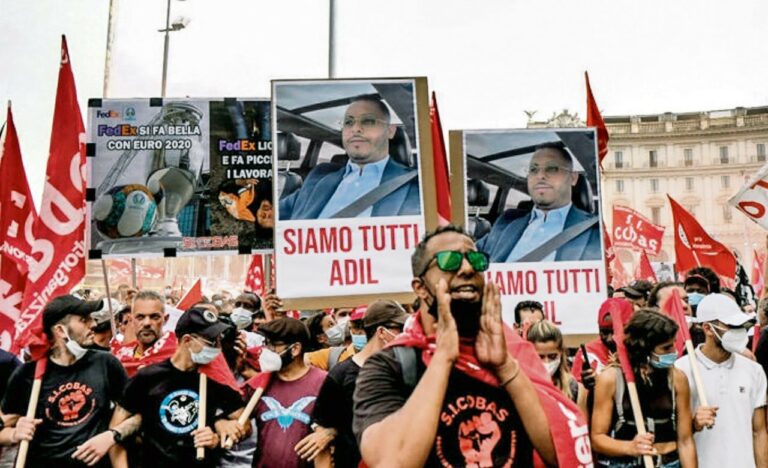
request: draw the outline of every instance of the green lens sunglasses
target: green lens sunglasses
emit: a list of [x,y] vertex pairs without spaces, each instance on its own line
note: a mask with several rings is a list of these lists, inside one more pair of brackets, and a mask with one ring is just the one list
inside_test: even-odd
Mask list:
[[471,251],[463,252],[451,250],[437,252],[433,258],[426,266],[420,276],[424,274],[429,268],[433,260],[437,262],[437,265],[440,270],[448,272],[454,272],[460,269],[462,262],[465,257],[469,263],[476,272],[483,272],[487,270],[489,266],[489,257],[487,253],[480,251]]

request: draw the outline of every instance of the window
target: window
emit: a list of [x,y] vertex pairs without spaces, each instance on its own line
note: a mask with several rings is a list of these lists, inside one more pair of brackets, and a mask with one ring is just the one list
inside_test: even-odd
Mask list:
[[618,180],[616,180],[616,192],[619,193],[623,193],[624,191],[624,181],[620,179]]
[[691,148],[688,148],[684,149],[684,166],[687,167],[692,167],[693,165],[693,152]]
[[719,146],[720,163],[723,164],[728,164],[729,162],[729,154],[728,147],[726,146],[721,146],[720,148]]
[[765,162],[766,160],[766,149],[765,144],[761,143],[760,143],[756,145],[757,159],[758,162]]
[[651,178],[653,179],[650,179],[650,184],[651,192],[655,193],[658,192],[659,188],[659,180],[655,178]]
[[649,153],[649,167],[654,168],[658,167],[658,155],[656,150],[650,150]]
[[661,208],[659,207],[652,207],[651,210],[651,214],[652,222],[657,225],[661,224],[660,218],[660,214]]
[[620,169],[624,168],[623,156],[623,152],[621,151],[615,151],[614,154],[615,163],[615,167],[616,169]]
[[726,175],[722,175],[724,176],[721,176],[721,188],[724,189],[728,189],[730,186],[730,176]]
[[692,177],[686,177],[685,180],[685,189],[688,191],[692,191],[694,188],[694,178]]
[[732,219],[732,212],[730,207],[727,203],[722,206],[723,212],[723,219],[725,223],[730,223]]

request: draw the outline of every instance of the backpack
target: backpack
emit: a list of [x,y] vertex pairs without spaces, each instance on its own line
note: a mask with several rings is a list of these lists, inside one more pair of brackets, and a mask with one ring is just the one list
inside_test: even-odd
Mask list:
[[343,346],[337,346],[331,347],[328,359],[328,371],[329,371],[338,364],[340,356],[344,351],[347,347],[342,345]]
[[393,348],[394,355],[401,367],[404,384],[411,390],[415,387],[419,379],[417,361],[417,353],[415,348],[401,346],[397,346]]

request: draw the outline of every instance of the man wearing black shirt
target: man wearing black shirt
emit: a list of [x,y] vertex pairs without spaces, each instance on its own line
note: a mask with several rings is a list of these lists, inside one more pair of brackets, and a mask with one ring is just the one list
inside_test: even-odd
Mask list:
[[21,415],[26,413],[35,370],[35,362],[26,363],[11,375],[2,409],[9,426],[0,432],[0,444],[14,444],[22,440],[31,440],[26,466],[109,466],[109,460],[102,458],[114,444],[114,434],[108,430],[108,424],[113,413],[110,404],[118,401],[127,380],[127,375],[117,359],[108,353],[90,351],[83,347],[92,345],[93,338],[91,313],[102,308],[102,302],[87,302],[70,295],[55,298],[45,306],[42,318],[44,331],[52,344],[34,420]]
[[[316,423],[324,429],[336,431],[333,456],[335,467],[357,467],[360,460],[360,455],[352,429],[353,407],[353,396],[355,385],[360,369],[367,359],[393,340],[402,331],[408,316],[404,309],[396,302],[391,300],[377,300],[368,306],[363,319],[363,328],[368,341],[363,349],[350,358],[334,367],[327,376],[320,390],[313,415]],[[316,436],[318,429],[314,433],[307,438]],[[313,449],[307,440],[308,450]]]
[[[206,427],[198,429],[199,394],[200,390],[198,366],[210,363],[221,351],[221,335],[229,326],[219,321],[215,314],[208,310],[192,307],[178,319],[175,331],[179,341],[175,354],[168,360],[143,368],[129,381],[112,427],[124,438],[131,436],[140,428],[143,436],[143,444],[138,457],[144,467],[169,467],[216,466],[221,438],[226,434],[236,440],[243,438],[248,431],[235,421],[244,406],[240,395],[229,387],[208,379],[207,388]],[[116,467],[127,467],[126,451],[120,450],[115,463]],[[205,460],[201,462],[196,461],[196,448],[206,448]]]
[[[536,390],[517,360],[509,353],[503,326],[498,288],[493,283],[485,284],[484,272],[488,267],[488,256],[477,250],[472,239],[457,227],[447,226],[427,235],[412,254],[412,287],[422,303],[414,321],[397,340],[403,352],[396,352],[394,347],[389,347],[370,357],[360,371],[354,395],[354,413],[353,428],[364,460],[369,467],[384,464],[395,466],[533,466],[532,449],[536,449],[546,463],[556,465],[556,456],[547,420]],[[414,372],[416,376],[410,385],[408,376]],[[406,364],[409,353],[413,358],[410,365]]]

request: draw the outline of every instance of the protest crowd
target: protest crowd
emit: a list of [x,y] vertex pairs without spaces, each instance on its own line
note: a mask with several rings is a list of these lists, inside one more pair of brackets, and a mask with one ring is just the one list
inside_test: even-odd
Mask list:
[[[164,293],[118,285],[111,297],[82,297],[83,291],[50,299],[42,313],[43,330],[49,343],[41,395],[34,416],[26,416],[36,365],[2,351],[2,428],[0,443],[12,455],[20,442],[29,441],[27,466],[345,466],[435,466],[447,460],[460,460],[468,466],[563,466],[557,434],[567,430],[543,406],[545,392],[555,392],[587,424],[593,453],[581,466],[643,466],[643,457],[649,457],[653,466],[768,466],[768,436],[765,411],[768,331],[758,331],[766,319],[766,299],[754,304],[749,284],[735,291],[725,288],[712,270],[704,267],[687,271],[680,282],[637,280],[612,292],[599,310],[583,311],[594,316],[600,336],[578,348],[566,348],[558,326],[544,318],[543,304],[520,297],[511,328],[502,321],[497,287],[484,282],[488,258],[461,229],[449,225],[427,235],[412,253],[414,305],[381,299],[359,307],[287,312],[273,290],[260,296],[248,291],[179,299],[169,287]],[[630,385],[636,390],[640,413],[630,403]],[[116,334],[112,334],[111,315],[115,316]],[[642,432],[635,416],[642,414]],[[248,404],[256,393],[256,407]],[[685,335],[692,345],[686,350]]]

